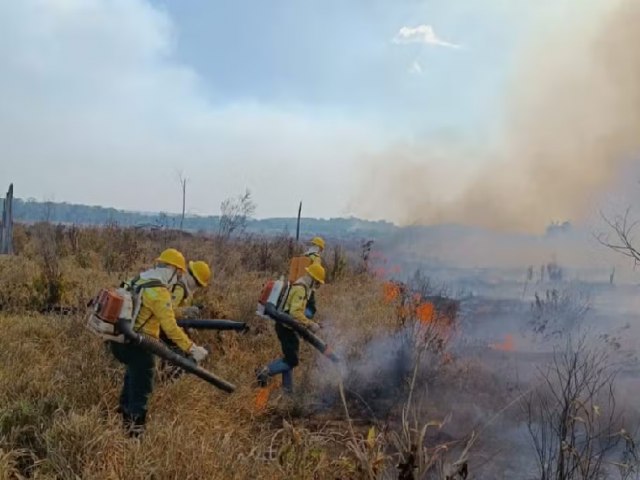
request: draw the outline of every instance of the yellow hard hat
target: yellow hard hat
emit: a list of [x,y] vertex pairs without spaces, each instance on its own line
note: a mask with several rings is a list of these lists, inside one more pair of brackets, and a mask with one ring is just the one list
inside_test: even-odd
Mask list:
[[169,248],[164,250],[156,260],[158,262],[173,266],[184,272],[186,271],[186,262],[184,257],[182,253],[177,250],[173,248]]
[[203,261],[190,261],[188,264],[188,271],[200,286],[204,287],[208,286],[210,280],[212,275],[209,265]]
[[314,237],[311,241],[310,243],[317,246],[323,250],[325,249],[325,242],[323,238],[319,237]]
[[325,284],[325,270],[320,264],[315,263],[308,266],[310,267],[305,268],[306,272],[315,280],[321,284]]

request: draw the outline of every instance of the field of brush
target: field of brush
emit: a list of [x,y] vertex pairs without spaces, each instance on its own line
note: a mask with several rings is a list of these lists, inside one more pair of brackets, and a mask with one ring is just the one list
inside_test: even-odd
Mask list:
[[[547,420],[531,414],[536,376],[522,380],[506,367],[523,360],[506,340],[512,325],[474,344],[460,331],[482,332],[480,322],[530,314],[531,304],[469,299],[458,304],[455,314],[445,311],[451,296],[429,279],[418,277],[404,284],[391,284],[373,272],[360,245],[330,245],[325,257],[329,283],[317,293],[321,333],[343,361],[333,364],[303,343],[300,367],[295,370],[296,395],[287,400],[274,388],[265,409],[257,409],[254,370],[280,354],[272,323],[253,315],[262,283],[286,271],[289,259],[300,250],[288,237],[214,238],[169,231],[148,231],[117,228],[87,229],[39,224],[15,229],[16,256],[0,258],[0,478],[125,479],[375,479],[552,478],[541,476],[535,445],[527,435]],[[204,306],[205,318],[223,318],[247,322],[251,329],[242,335],[234,332],[197,332],[195,340],[213,350],[203,366],[238,386],[234,394],[226,394],[188,374],[173,383],[155,382],[146,433],[140,442],[124,436],[116,409],[123,371],[101,342],[84,328],[85,304],[102,287],[113,286],[149,266],[158,252],[169,246],[180,249],[188,259],[204,259],[213,266],[214,282],[195,299]],[[537,321],[560,321],[576,304],[543,299]],[[599,391],[586,399],[579,390],[569,403],[576,417],[582,407],[608,414]],[[607,433],[619,441],[606,453],[631,454],[612,422]],[[576,450],[585,432],[601,441],[604,434],[593,429],[579,434]],[[533,356],[523,361],[530,366],[543,361]],[[505,341],[490,347],[489,337]],[[556,478],[603,478],[565,475]]]

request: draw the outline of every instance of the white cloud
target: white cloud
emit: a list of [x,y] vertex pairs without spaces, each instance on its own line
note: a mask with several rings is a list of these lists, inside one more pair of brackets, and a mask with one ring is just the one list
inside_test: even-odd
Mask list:
[[[246,101],[221,106],[208,100],[207,85],[194,69],[175,58],[175,27],[170,16],[146,0],[24,0],[0,3],[0,99],[0,179],[16,183],[16,196],[56,199],[154,211],[179,209],[179,192],[174,170],[180,169],[190,178],[187,208],[202,213],[217,213],[220,201],[249,187],[255,194],[259,215],[294,214],[298,200],[304,200],[307,215],[336,215],[346,204],[351,160],[362,153],[363,145],[375,144],[382,136],[355,121],[344,120],[339,114],[326,115],[279,108]],[[332,192],[322,197],[309,196],[308,179],[313,179],[313,191]],[[340,171],[340,175],[318,175],[319,167],[325,172]]]
[[414,61],[409,68],[408,71],[411,74],[418,75],[422,75],[423,71],[421,66],[417,60],[414,60]]
[[407,44],[418,43],[444,47],[457,49],[461,48],[459,45],[445,41],[438,36],[436,34],[432,26],[423,24],[415,27],[402,26],[398,32],[392,40],[393,43],[398,44]]

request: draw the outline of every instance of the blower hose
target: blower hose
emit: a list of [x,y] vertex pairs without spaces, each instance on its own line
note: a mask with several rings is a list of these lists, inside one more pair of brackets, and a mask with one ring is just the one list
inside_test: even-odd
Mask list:
[[212,373],[200,367],[193,361],[171,350],[158,341],[146,335],[134,332],[129,321],[122,320],[118,320],[117,327],[126,339],[133,343],[165,360],[202,379],[220,389],[228,393],[232,393],[236,388],[234,385],[216,376]]
[[290,327],[304,339],[308,343],[319,351],[333,362],[337,363],[341,360],[337,356],[326,343],[310,331],[289,315],[283,312],[278,311],[273,303],[266,303],[264,313],[275,321]]
[[240,322],[229,320],[223,320],[215,319],[207,320],[186,319],[182,320],[178,320],[177,323],[179,327],[184,328],[208,330],[218,330],[223,331],[227,330],[242,331],[248,330],[248,325],[244,322]]

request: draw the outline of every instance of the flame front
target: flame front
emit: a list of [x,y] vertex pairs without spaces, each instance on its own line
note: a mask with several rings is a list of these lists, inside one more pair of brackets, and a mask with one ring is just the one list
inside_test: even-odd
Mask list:
[[513,334],[506,334],[503,342],[494,344],[490,344],[490,348],[500,351],[511,352],[515,351],[515,342]]

